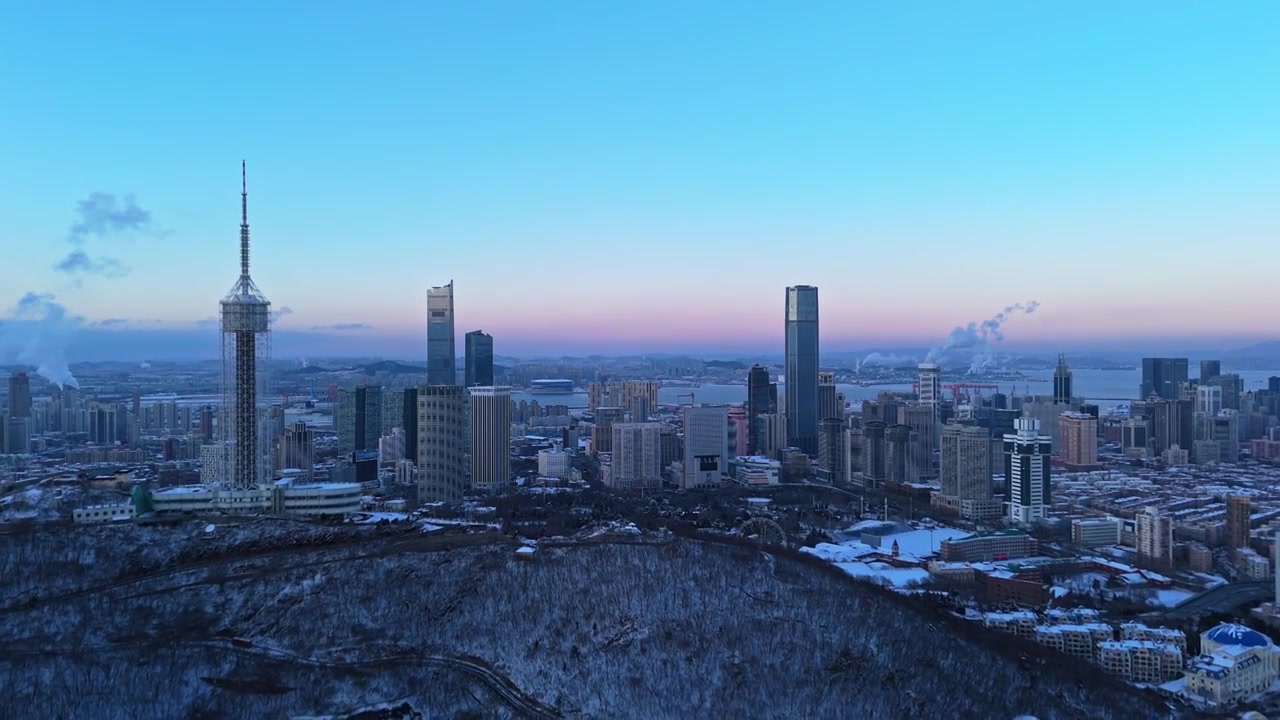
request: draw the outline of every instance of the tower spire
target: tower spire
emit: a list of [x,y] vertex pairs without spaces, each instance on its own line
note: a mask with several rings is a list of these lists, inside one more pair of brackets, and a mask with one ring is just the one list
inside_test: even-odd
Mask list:
[[247,216],[247,180],[246,163],[242,158],[242,222],[240,230],[240,244],[241,276],[244,280],[249,278],[249,226]]

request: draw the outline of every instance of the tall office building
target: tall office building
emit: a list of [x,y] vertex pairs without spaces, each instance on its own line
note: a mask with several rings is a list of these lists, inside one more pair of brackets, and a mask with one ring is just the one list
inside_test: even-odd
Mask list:
[[843,421],[845,416],[843,404],[840,395],[837,391],[834,372],[820,372],[818,376],[818,395],[819,423],[832,417]]
[[921,477],[937,477],[934,468],[935,438],[938,426],[935,406],[921,404],[899,405],[897,409],[897,422],[908,426],[912,429],[913,441],[911,452],[916,473]]
[[746,409],[751,430],[747,449],[752,453],[759,453],[763,444],[759,431],[760,426],[757,416],[777,413],[777,386],[772,382],[768,369],[756,363],[748,372]]
[[1066,412],[1061,414],[1059,421],[1059,436],[1063,462],[1069,470],[1082,470],[1097,467],[1097,418],[1090,414],[1077,412]]
[[873,489],[883,487],[886,474],[885,445],[886,423],[878,420],[864,421],[863,432],[863,467],[861,475],[862,486],[867,489]]
[[461,500],[467,488],[466,439],[466,390],[460,386],[450,384],[446,385],[428,385],[418,388],[418,485],[420,502]]
[[493,491],[511,483],[511,415],[510,387],[477,386],[467,389],[470,395],[471,455],[471,485],[478,489]]
[[721,406],[708,406],[696,405],[684,407],[683,427],[684,431],[684,462],[682,488],[687,488],[718,484],[727,473],[728,408]]
[[1040,434],[1039,421],[1027,418],[1019,418],[1015,434],[1004,435],[1004,458],[1005,476],[1008,482],[1009,519],[1016,524],[1027,524],[1046,518],[1050,497],[1050,466],[1052,449],[1050,438]]
[[816,475],[820,481],[830,484],[843,485],[850,483],[850,441],[848,428],[844,420],[837,417],[829,417],[820,421],[819,450],[818,457],[819,467]]
[[483,386],[494,386],[494,364],[493,337],[477,329],[465,334],[465,367],[464,374],[466,387]]
[[9,378],[9,387],[8,400],[10,417],[31,418],[32,405],[29,376],[24,372],[15,372]]
[[615,423],[611,429],[613,434],[612,445],[613,449],[610,485],[617,489],[649,489],[661,487],[662,455],[662,436],[666,424],[655,422]]
[[271,305],[250,277],[250,235],[247,217],[247,184],[245,168],[242,162],[242,222],[240,228],[240,276],[231,290],[220,302],[221,352],[221,406],[217,420],[223,451],[226,455],[221,478],[216,478],[225,489],[241,491],[259,488],[267,482],[270,471],[270,440],[263,418],[264,407],[260,403],[268,398],[268,372],[270,360],[270,341]]
[[1203,384],[1221,375],[1221,360],[1200,360],[1199,383]]
[[[214,435],[214,409],[210,406],[205,406],[200,409],[199,416],[199,435],[202,442],[207,443],[212,442]],[[136,419],[137,414],[136,411],[134,414]]]
[[1064,353],[1059,355],[1053,378],[1053,404],[1069,404],[1073,398],[1072,373],[1066,362]]
[[898,487],[917,482],[919,478],[918,470],[915,465],[911,450],[912,440],[912,432],[910,427],[901,423],[887,426],[884,435],[884,482],[886,486]]
[[341,454],[347,455],[361,451],[377,451],[378,441],[383,436],[383,404],[382,399],[383,389],[379,386],[360,386],[353,389],[343,389],[339,391],[334,417],[334,421],[338,438],[338,449]]
[[400,411],[401,419],[400,426],[404,431],[405,443],[404,458],[416,464],[418,460],[418,388],[406,388],[400,394],[401,407]]
[[1220,388],[1223,408],[1235,410],[1240,410],[1240,401],[1243,390],[1243,381],[1237,373],[1217,375],[1206,382]]
[[1234,549],[1248,547],[1250,536],[1251,498],[1247,495],[1232,495],[1227,497],[1226,530],[1226,535],[1228,547]]
[[446,286],[428,288],[427,363],[427,384],[432,385],[454,385],[457,381],[455,364],[456,360],[455,346],[453,281],[449,282]]
[[935,408],[935,418],[936,416],[936,409],[940,404],[942,400],[940,377],[940,366],[935,363],[919,363],[918,368],[918,397],[921,404]]
[[940,432],[940,458],[939,471],[942,489],[931,498],[931,504],[951,508],[968,520],[994,520],[1001,516],[1002,505],[993,500],[992,473],[992,445],[990,432],[984,427],[949,423]]
[[314,432],[303,422],[295,422],[284,432],[280,439],[277,463],[277,469],[297,469],[302,470],[305,477],[310,478],[314,471]]
[[818,289],[812,286],[803,285],[786,288],[785,325],[785,410],[789,444],[810,455],[817,454],[819,414],[818,399],[819,331]]
[[1179,399],[1181,395],[1181,386],[1188,381],[1188,360],[1184,358],[1144,358],[1142,362],[1142,383],[1140,387],[1140,400],[1146,400],[1152,396],[1166,399]]
[[4,418],[3,434],[3,453],[8,454],[28,454],[30,450],[30,418],[7,416],[0,416]]
[[787,427],[784,413],[757,414],[753,428],[758,444],[753,453],[777,460],[779,452],[787,446]]

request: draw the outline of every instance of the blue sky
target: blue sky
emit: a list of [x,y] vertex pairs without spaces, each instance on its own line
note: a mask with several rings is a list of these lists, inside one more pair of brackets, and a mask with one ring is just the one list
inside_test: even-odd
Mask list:
[[[928,343],[1016,301],[1039,300],[1042,309],[1009,325],[1008,342],[1073,344],[1175,336],[1224,343],[1273,337],[1274,273],[1280,235],[1280,51],[1277,3],[728,3],[472,2],[294,3],[7,3],[0,11],[0,63],[8,109],[0,115],[0,199],[4,252],[23,269],[3,274],[2,306],[30,290],[50,292],[87,323],[119,318],[112,331],[212,334],[205,321],[236,277],[239,159],[248,158],[255,280],[276,306],[289,306],[281,332],[360,322],[371,328],[332,334],[336,352],[357,338],[373,347],[419,347],[426,286],[456,280],[459,334],[478,327],[495,334],[498,353],[780,347],[784,285],[808,282],[821,288],[824,346],[836,349]],[[152,215],[148,232],[107,233],[83,243],[88,253],[118,258],[128,275],[71,277],[52,268],[66,254],[76,203],[96,192],[133,196]]]

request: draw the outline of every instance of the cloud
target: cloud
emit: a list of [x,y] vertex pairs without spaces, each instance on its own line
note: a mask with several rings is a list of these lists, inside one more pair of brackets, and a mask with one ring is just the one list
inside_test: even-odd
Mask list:
[[291,308],[287,306],[282,306],[276,310],[275,310],[270,313],[270,319],[273,323],[284,317],[292,314],[293,312]]
[[124,318],[107,318],[109,319],[100,320],[93,324],[100,327],[114,327],[128,324],[130,321]]
[[129,271],[119,260],[109,257],[101,257],[95,260],[89,257],[83,249],[77,248],[52,267],[56,270],[70,274],[80,273],[98,275],[110,278],[118,278],[127,275]]
[[129,268],[116,258],[108,256],[91,257],[83,247],[89,237],[103,238],[124,234],[143,234],[155,237],[163,237],[171,234],[154,226],[150,212],[138,205],[134,195],[126,195],[121,198],[109,193],[93,192],[87,199],[77,202],[74,221],[68,233],[67,241],[76,247],[67,256],[53,266],[55,270],[72,275],[97,275],[109,278],[118,278],[129,274]]
[[310,330],[346,331],[372,329],[373,327],[371,324],[358,322],[350,323],[338,323],[330,325],[314,326]]
[[82,244],[88,236],[106,237],[113,234],[131,232],[143,233],[155,236],[165,236],[167,232],[158,230],[153,226],[151,213],[138,205],[134,195],[130,194],[117,198],[114,194],[101,192],[92,192],[87,199],[78,201],[75,214],[76,219],[69,231],[68,240],[74,244]]

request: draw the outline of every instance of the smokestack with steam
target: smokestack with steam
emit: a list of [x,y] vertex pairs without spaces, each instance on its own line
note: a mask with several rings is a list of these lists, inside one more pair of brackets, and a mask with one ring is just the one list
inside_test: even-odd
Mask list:
[[38,374],[56,385],[78,388],[78,382],[69,369],[64,350],[69,337],[82,322],[81,318],[67,315],[65,307],[58,303],[54,295],[47,293],[28,292],[20,300],[0,327],[0,357],[11,358],[18,363],[36,366]]
[[980,322],[970,322],[963,326],[957,326],[949,334],[943,345],[933,348],[926,358],[926,362],[934,362],[951,350],[968,349],[976,349],[980,351],[969,371],[974,372],[991,360],[989,346],[991,342],[1001,342],[1004,338],[1002,326],[1013,316],[1020,313],[1031,314],[1039,307],[1039,302],[1033,300],[1026,303],[1016,303],[1005,308],[990,319]]

